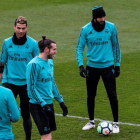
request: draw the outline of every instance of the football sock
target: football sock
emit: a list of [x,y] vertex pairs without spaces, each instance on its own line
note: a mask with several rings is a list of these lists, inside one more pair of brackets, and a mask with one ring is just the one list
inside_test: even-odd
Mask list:
[[93,123],[94,123],[94,120],[91,120],[88,122]]
[[113,124],[120,124],[117,122],[113,122]]

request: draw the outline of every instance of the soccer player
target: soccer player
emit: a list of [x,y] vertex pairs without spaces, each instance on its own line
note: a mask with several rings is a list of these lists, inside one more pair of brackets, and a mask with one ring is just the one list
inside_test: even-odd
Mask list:
[[54,116],[53,102],[53,98],[55,98],[59,103],[63,111],[63,116],[66,116],[68,112],[67,106],[64,103],[63,98],[60,94],[58,90],[54,80],[53,69],[53,63],[52,59],[53,59],[57,51],[56,50],[56,44],[54,40],[48,39],[44,36],[41,38],[43,39],[38,42],[38,44],[40,51],[39,56],[37,56],[31,60],[27,66],[27,73],[26,75],[27,79],[27,83],[28,95],[30,99],[30,111],[33,118],[36,124],[38,129],[41,136],[41,140],[51,140],[52,136],[51,132],[56,130],[55,115]]
[[[20,118],[20,112],[17,104],[13,94],[11,90],[7,88],[0,86],[0,140],[14,140],[14,134],[12,133],[12,129],[11,122],[17,122]],[[4,73],[3,72],[4,66],[0,61],[0,74]]]
[[[95,6],[92,10],[92,17],[93,17],[92,21],[87,24],[83,27],[82,27],[78,42],[76,51],[77,53],[77,60],[79,68],[80,74],[82,77],[86,77],[87,97],[87,105],[89,118],[89,122],[81,129],[84,130],[88,130],[95,127],[94,117],[95,99],[97,89],[97,85],[101,76],[109,99],[112,111],[114,121],[113,124],[113,133],[119,133],[118,114],[118,102],[116,90],[116,79],[120,74],[120,68],[121,54],[120,49],[117,32],[116,28],[114,24],[105,20],[106,13],[105,12],[102,6]],[[86,66],[86,70],[84,67],[83,58],[83,53],[85,46],[86,43],[87,45],[87,57],[88,61]]]
[[32,123],[30,118],[29,105],[29,99],[27,93],[26,74],[26,67],[29,61],[37,55],[39,54],[39,50],[38,46],[37,41],[36,41],[27,35],[27,21],[25,17],[19,16],[15,21],[15,22],[13,27],[15,31],[12,37],[10,37],[4,40],[2,47],[1,54],[1,62],[4,63],[4,71],[2,80],[3,86],[8,88],[11,89],[16,99],[17,95],[19,95],[20,99],[21,117],[22,115],[23,120],[23,124],[25,132],[26,138],[26,140],[31,140],[31,133]]

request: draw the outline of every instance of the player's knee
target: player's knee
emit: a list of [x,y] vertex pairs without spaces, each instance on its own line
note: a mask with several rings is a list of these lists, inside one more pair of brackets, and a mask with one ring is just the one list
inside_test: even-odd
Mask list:
[[113,90],[107,92],[108,96],[109,97],[116,98],[117,96],[117,94],[115,90],[111,91]]
[[41,136],[41,140],[47,140],[45,139],[49,140],[52,140],[52,136],[50,132],[49,134],[43,135]]
[[118,102],[117,96],[116,95],[114,96],[108,96],[110,101],[113,102]]

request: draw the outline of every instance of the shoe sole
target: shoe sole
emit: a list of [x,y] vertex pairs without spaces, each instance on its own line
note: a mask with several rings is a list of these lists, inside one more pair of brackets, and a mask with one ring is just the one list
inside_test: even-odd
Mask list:
[[112,132],[115,134],[116,133],[120,133],[118,132]]
[[83,129],[82,127],[82,130],[89,130],[95,128],[95,126],[92,127],[88,129]]

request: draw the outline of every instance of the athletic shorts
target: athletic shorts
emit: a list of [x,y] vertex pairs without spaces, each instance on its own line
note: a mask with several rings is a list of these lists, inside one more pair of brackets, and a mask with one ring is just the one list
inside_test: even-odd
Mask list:
[[[36,104],[29,103],[30,111],[36,125],[41,136],[47,134],[51,133],[51,131],[55,131],[56,129],[56,125],[54,112],[53,115],[52,113],[51,115],[46,113],[42,108],[40,105]],[[53,104],[48,104],[48,106],[52,109],[53,113],[54,111],[53,106]]]
[[3,83],[3,86],[8,88],[12,90],[13,93],[15,98],[18,96],[16,95],[19,95],[20,101],[20,105],[21,113],[23,120],[26,120],[30,118],[29,103],[29,98],[27,92],[27,85],[15,85],[7,83]]

